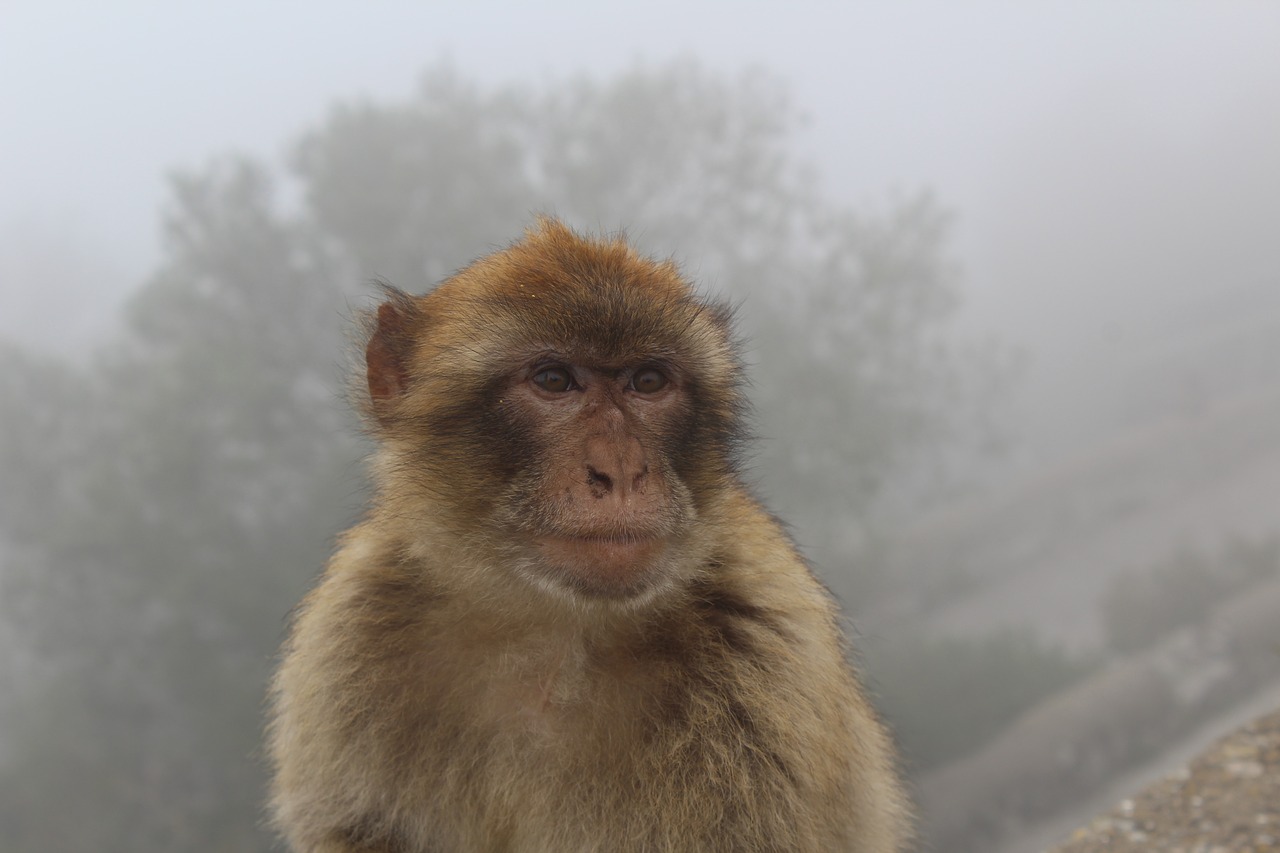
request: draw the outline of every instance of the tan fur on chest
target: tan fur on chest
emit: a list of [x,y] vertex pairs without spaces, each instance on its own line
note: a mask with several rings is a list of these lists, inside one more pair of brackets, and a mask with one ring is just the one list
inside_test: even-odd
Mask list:
[[557,741],[567,738],[580,723],[583,710],[580,705],[590,693],[591,674],[588,670],[588,657],[580,639],[575,637],[539,637],[535,636],[495,652],[486,673],[486,683],[476,707],[477,714],[482,715],[517,745],[526,740],[529,746],[555,747]]

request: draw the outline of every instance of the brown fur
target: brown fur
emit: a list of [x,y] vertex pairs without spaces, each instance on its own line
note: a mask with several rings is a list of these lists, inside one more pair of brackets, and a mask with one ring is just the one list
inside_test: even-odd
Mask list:
[[[475,263],[423,298],[392,293],[371,323],[366,404],[380,445],[374,461],[376,496],[367,520],[346,533],[321,582],[299,608],[274,687],[270,743],[275,823],[296,851],[411,853],[430,851],[901,851],[911,824],[888,739],[847,666],[833,603],[779,527],[745,491],[736,472],[741,401],[726,312],[697,299],[673,267],[641,258],[620,241],[589,241],[545,220],[520,243]],[[545,393],[530,382],[548,355],[586,378],[572,393]],[[656,364],[671,381],[661,392],[638,394],[625,382],[635,368]],[[618,563],[600,558],[592,536],[617,544]],[[564,555],[544,543],[548,537],[571,537]]]

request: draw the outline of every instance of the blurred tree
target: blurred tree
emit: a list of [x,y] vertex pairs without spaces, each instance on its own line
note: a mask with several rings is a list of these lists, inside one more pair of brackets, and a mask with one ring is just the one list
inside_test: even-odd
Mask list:
[[1179,629],[1204,620],[1218,603],[1276,575],[1280,570],[1280,539],[1269,537],[1254,539],[1235,537],[1215,553],[1206,553],[1185,544],[1147,568],[1115,576],[1099,601],[1104,633],[1109,648],[1120,655],[1131,654],[1149,647]]
[[[776,507],[801,523],[801,540],[825,550],[824,563],[853,556],[849,534],[932,441],[964,423],[962,404],[976,399],[946,344],[946,321],[955,304],[954,273],[944,256],[947,219],[927,197],[902,200],[881,215],[858,216],[823,197],[794,156],[791,136],[799,121],[780,83],[757,71],[729,79],[682,62],[598,82],[583,78],[543,89],[479,90],[448,69],[433,71],[409,102],[342,104],[301,140],[284,178],[251,161],[232,158],[173,180],[161,266],[127,307],[125,329],[89,365],[73,366],[0,349],[1,541],[14,545],[0,579],[1,605],[45,663],[42,687],[18,691],[0,748],[0,816],[6,851],[264,850],[269,842],[259,828],[260,772],[253,757],[259,737],[261,698],[285,614],[320,568],[332,536],[359,509],[358,442],[338,393],[347,302],[372,275],[418,291],[515,235],[536,211],[553,212],[586,229],[625,227],[642,247],[691,258],[693,276],[743,302],[765,447],[759,458]],[[856,595],[855,574],[830,570],[840,590]]]
[[[28,591],[23,603],[39,605],[39,617],[23,614],[29,640],[59,671],[48,693],[24,693],[13,712],[11,759],[0,769],[10,780],[22,779],[22,797],[4,798],[0,816],[18,850],[245,850],[264,845],[255,824],[261,788],[250,758],[255,744],[266,663],[281,634],[281,616],[323,559],[331,533],[345,518],[343,472],[356,452],[334,394],[341,337],[331,268],[306,230],[282,223],[271,205],[271,184],[260,167],[234,160],[173,182],[173,207],[166,219],[165,262],[127,307],[125,333],[84,370],[34,361],[19,352],[5,352],[4,438],[0,446],[6,489],[5,537],[40,556],[41,573],[12,565],[6,584]],[[60,822],[44,802],[79,817]]]
[[864,649],[882,714],[892,721],[907,761],[915,772],[925,772],[974,751],[1047,696],[1068,687],[1097,669],[1097,658],[1076,658],[1046,643],[1029,630],[1004,630],[977,638],[933,637],[918,629],[909,636],[898,636],[891,641],[869,642]]

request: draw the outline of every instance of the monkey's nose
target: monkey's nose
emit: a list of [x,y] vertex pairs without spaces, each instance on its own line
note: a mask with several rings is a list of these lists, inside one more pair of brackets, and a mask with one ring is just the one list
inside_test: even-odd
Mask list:
[[613,478],[607,474],[601,472],[592,466],[588,465],[587,468],[588,473],[587,480],[587,484],[595,489],[600,489],[606,492],[611,491],[613,486]]
[[644,491],[644,482],[648,472],[648,465],[643,465],[636,467],[621,465],[615,468],[611,467],[604,470],[597,466],[588,464],[586,482],[593,495],[597,498],[609,497],[625,502]]

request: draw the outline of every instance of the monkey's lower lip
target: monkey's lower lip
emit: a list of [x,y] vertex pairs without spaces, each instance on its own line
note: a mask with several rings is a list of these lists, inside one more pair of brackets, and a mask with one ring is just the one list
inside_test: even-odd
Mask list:
[[544,556],[557,563],[604,576],[622,575],[649,561],[660,549],[663,540],[655,537],[620,537],[594,536],[572,537],[547,536],[538,539],[537,544]]

